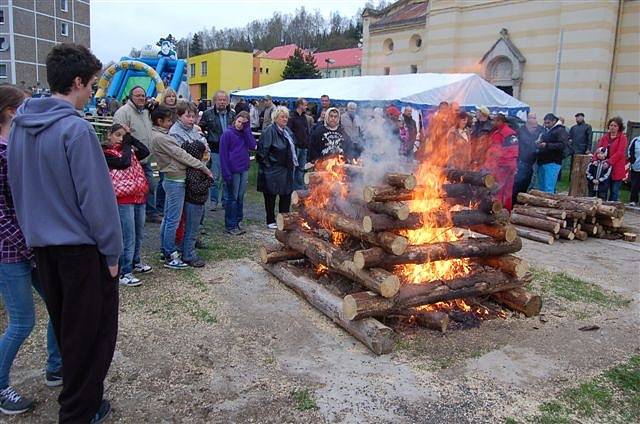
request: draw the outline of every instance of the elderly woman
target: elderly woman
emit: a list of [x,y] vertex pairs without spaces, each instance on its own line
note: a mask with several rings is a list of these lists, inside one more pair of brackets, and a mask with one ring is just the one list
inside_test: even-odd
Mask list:
[[[604,134],[598,143],[596,148],[605,147],[608,151],[607,164],[612,167],[611,177],[611,181],[608,198],[609,201],[618,201],[620,189],[625,175],[627,140],[626,136],[623,134],[624,130],[624,124],[621,118],[617,116],[607,120],[607,126],[608,132]],[[592,160],[597,160],[595,154]]]
[[287,125],[289,117],[289,110],[283,106],[277,106],[271,114],[272,123],[263,130],[257,146],[256,159],[259,165],[257,183],[257,190],[264,194],[267,228],[276,229],[275,208],[276,196],[279,196],[279,213],[289,212],[293,187],[294,170],[298,166],[296,154],[294,137]]

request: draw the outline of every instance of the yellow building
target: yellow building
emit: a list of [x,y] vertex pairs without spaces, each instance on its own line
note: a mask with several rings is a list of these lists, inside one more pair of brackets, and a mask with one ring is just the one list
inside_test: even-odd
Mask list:
[[188,58],[188,72],[190,93],[193,99],[197,99],[202,98],[211,99],[217,90],[221,89],[228,92],[245,89],[252,88],[252,77],[253,55],[250,53],[224,50],[219,50],[212,52]]
[[253,58],[253,80],[252,87],[258,87],[278,82],[283,80],[282,75],[288,59],[275,59],[267,57],[267,53],[263,51],[258,51]]
[[574,113],[583,112],[594,128],[602,128],[607,117],[619,115],[626,121],[640,122],[640,0],[592,0],[570,1],[534,0],[401,0],[380,11],[368,9],[363,13],[363,47],[362,70],[364,75],[377,75],[419,72],[451,73],[456,72],[475,72],[502,89],[529,104],[540,116],[555,109],[572,126]]

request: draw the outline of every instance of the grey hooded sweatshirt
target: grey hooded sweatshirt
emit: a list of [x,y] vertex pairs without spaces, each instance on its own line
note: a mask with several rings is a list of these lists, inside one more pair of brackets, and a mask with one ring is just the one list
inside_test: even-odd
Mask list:
[[93,127],[79,115],[71,103],[55,97],[26,100],[18,110],[9,137],[7,156],[8,168],[8,178],[18,220],[29,247],[40,247],[70,245],[95,245],[109,266],[117,265],[122,249],[122,235],[115,194],[103,153]]

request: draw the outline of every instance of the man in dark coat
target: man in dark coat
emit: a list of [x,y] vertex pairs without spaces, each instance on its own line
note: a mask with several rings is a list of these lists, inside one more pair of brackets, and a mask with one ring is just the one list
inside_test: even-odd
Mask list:
[[231,125],[235,118],[235,112],[229,106],[229,100],[226,92],[220,89],[215,95],[213,100],[215,103],[213,107],[205,111],[201,119],[200,124],[207,140],[211,153],[211,169],[214,179],[210,194],[211,206],[211,210],[217,210],[221,192],[222,194],[222,202],[224,206],[226,200],[225,196],[226,190],[223,189],[224,182],[221,173],[219,151],[220,138],[228,126]]
[[307,107],[307,101],[302,98],[296,99],[296,107],[293,111],[288,121],[287,125],[293,134],[295,142],[297,158],[299,165],[295,173],[294,189],[300,189],[304,188],[304,183],[303,179],[304,175],[304,165],[306,164],[307,160],[310,132],[310,128],[306,113]]
[[545,129],[537,123],[537,115],[531,111],[528,115],[526,124],[517,130],[517,134],[519,143],[518,162],[517,173],[515,179],[513,194],[513,198],[516,198],[518,193],[526,192],[531,182],[533,174],[533,168],[536,162],[537,152],[537,142]]
[[592,133],[592,129],[591,125],[587,124],[584,119],[584,113],[580,112],[575,115],[576,125],[572,126],[569,132],[569,138],[571,142],[572,148],[574,154],[589,154],[591,151]]
[[557,117],[552,113],[548,113],[544,118],[544,124],[545,130],[542,134],[538,146],[537,163],[538,161],[538,179],[539,189],[545,192],[554,193],[562,163],[564,150],[568,144],[568,133]]

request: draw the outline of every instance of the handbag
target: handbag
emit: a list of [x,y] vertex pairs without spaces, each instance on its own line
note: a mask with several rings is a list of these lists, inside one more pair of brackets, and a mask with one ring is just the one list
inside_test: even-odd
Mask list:
[[[140,195],[138,196],[144,197],[148,192],[148,185],[144,171],[140,163],[135,154],[131,154],[131,166],[125,169],[110,169],[109,172],[114,189],[115,195],[119,198]],[[115,149],[107,149],[105,152],[118,157],[122,157],[122,152]]]

